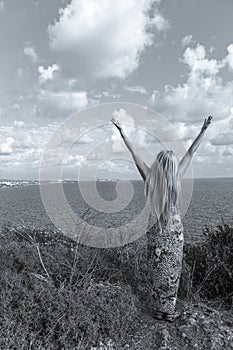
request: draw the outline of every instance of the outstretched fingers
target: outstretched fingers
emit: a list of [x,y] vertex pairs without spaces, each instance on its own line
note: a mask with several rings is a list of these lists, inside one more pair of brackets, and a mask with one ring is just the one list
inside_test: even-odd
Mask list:
[[121,127],[119,120],[113,117],[113,119],[112,117],[110,121],[111,121],[120,131]]
[[208,118],[205,118],[204,121],[202,128],[202,130],[206,130],[211,123],[211,122],[213,118],[212,116],[208,116]]

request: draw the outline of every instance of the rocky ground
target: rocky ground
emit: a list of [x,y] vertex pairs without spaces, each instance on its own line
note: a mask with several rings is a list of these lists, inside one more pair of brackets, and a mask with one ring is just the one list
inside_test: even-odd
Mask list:
[[140,327],[136,333],[132,335],[131,342],[120,347],[110,339],[104,343],[101,341],[96,345],[91,347],[92,350],[139,349],[178,350],[190,349],[205,350],[228,350],[233,349],[233,318],[232,311],[214,310],[201,303],[194,305],[180,301],[180,304],[183,304],[181,308],[183,311],[181,318],[173,323],[158,321],[147,315],[142,315]]

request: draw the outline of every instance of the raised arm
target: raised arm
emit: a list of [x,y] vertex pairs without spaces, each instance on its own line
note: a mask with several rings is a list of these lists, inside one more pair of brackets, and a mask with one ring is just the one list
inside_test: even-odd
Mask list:
[[180,162],[178,172],[179,170],[179,175],[182,177],[186,171],[191,161],[193,154],[195,153],[201,142],[205,133],[205,132],[211,123],[211,121],[213,117],[211,116],[210,116],[206,119],[205,119],[200,132]]
[[140,157],[139,155],[135,150],[131,142],[128,138],[123,130],[121,125],[117,119],[113,118],[112,117],[111,121],[117,128],[118,129],[123,140],[125,144],[131,153],[134,161],[137,167],[139,172],[145,182],[145,180],[149,171],[149,167],[146,164]]

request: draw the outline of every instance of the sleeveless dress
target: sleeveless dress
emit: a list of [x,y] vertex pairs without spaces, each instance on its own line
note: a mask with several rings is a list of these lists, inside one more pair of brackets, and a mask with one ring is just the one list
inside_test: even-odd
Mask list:
[[182,267],[183,249],[183,227],[180,216],[175,208],[173,208],[168,224],[164,227],[155,222],[153,225],[151,221],[152,219],[150,216],[149,225],[149,229],[147,232],[147,247],[149,268],[152,280],[152,294],[154,309],[154,311],[165,313],[174,314],[176,305],[177,295]]

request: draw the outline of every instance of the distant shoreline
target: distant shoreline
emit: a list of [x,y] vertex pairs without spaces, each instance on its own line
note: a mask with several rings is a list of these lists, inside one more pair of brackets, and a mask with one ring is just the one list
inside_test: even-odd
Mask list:
[[[48,184],[56,184],[63,183],[61,184],[70,183],[88,182],[92,182],[95,180],[73,180],[69,179],[61,180],[46,180],[42,181],[38,180],[21,180],[7,179],[3,179],[1,180],[0,181],[0,189],[2,188],[15,187],[22,187],[32,185]],[[182,180],[186,181],[193,180],[194,184],[197,181],[205,181],[226,180],[233,180],[233,177],[211,177],[209,178],[185,178]],[[96,180],[97,183],[102,182],[116,182],[120,181],[141,182],[143,181],[139,179],[116,179],[118,178],[111,179],[102,178]]]

